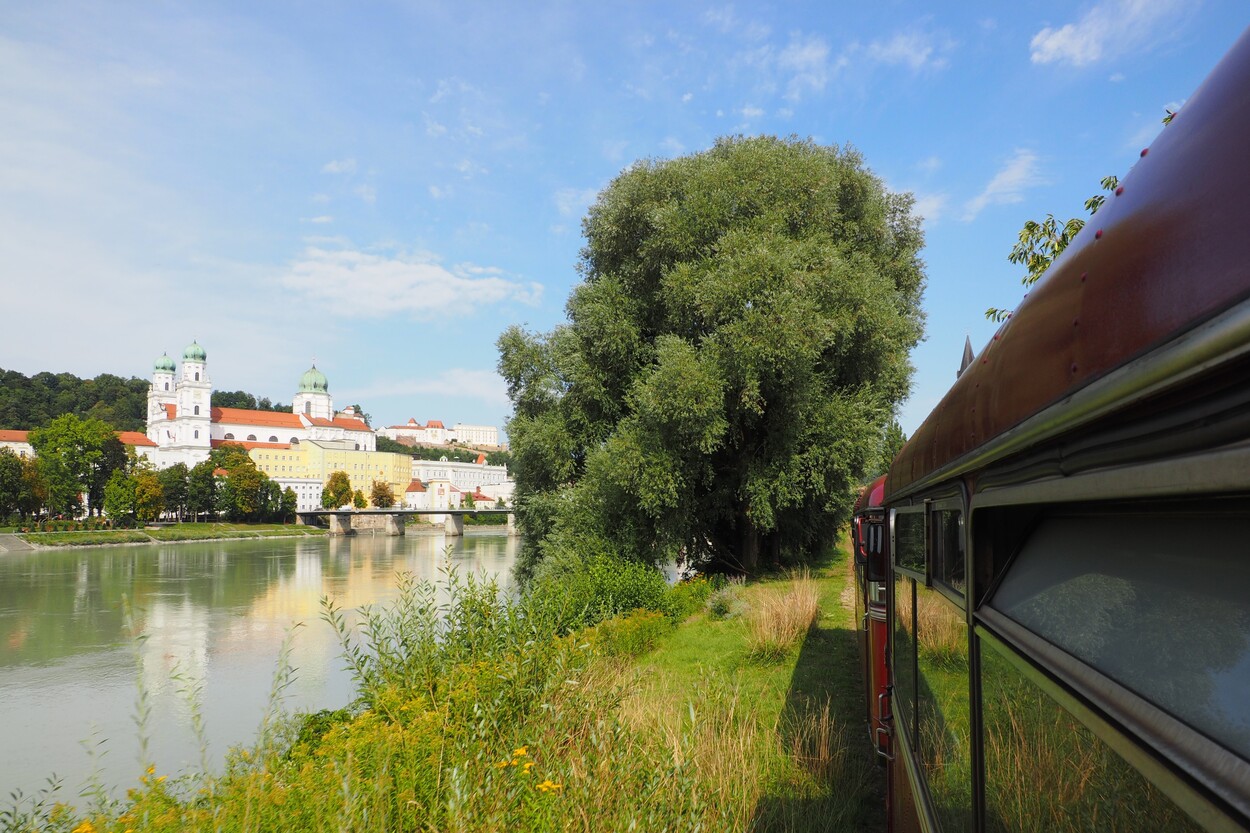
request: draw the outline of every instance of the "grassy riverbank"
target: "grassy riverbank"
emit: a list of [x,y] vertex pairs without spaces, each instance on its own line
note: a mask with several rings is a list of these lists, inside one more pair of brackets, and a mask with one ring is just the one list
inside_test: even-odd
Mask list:
[[[253,748],[233,752],[223,774],[146,772],[121,805],[100,800],[87,817],[47,804],[22,820],[0,813],[0,829],[107,830],[449,830],[880,830],[881,784],[863,728],[846,560],[839,554],[810,575],[717,589],[700,579],[669,590],[639,572],[591,563],[579,580],[552,582],[563,589],[517,601],[500,600],[494,587],[453,573],[446,579],[451,601],[440,604],[431,585],[408,581],[394,606],[370,612],[360,630],[349,630],[333,607],[326,612],[340,632],[361,699],[351,707],[290,720],[270,719]],[[595,623],[562,636],[571,618]],[[641,599],[654,609],[613,614]],[[287,678],[285,670],[274,681],[279,694]],[[600,606],[584,604],[591,590]]]
[[326,530],[308,526],[273,524],[239,524],[215,523],[185,523],[159,528],[26,533],[18,536],[32,545],[44,547],[94,546],[129,543],[154,543],[187,541],[325,535]]

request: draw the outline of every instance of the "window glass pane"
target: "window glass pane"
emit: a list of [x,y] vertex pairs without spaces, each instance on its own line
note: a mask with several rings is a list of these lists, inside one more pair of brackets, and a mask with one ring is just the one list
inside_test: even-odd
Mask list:
[[956,510],[935,510],[930,517],[933,525],[934,577],[953,589],[964,593],[965,569],[964,544],[962,511]]
[[895,516],[894,560],[897,565],[923,573],[925,569],[924,528],[924,515],[922,511],[913,512],[897,512]]
[[1024,831],[1040,833],[1157,831],[1164,833],[1195,831],[1202,829],[1146,779],[1018,671],[990,645],[982,641],[981,666],[984,723],[986,828],[989,833]]
[[1025,543],[990,602],[995,608],[1239,754],[1250,758],[1250,621],[1250,558],[1245,555],[1250,538],[1250,514],[1155,512],[1054,515],[1045,519]]
[[914,739],[914,710],[916,685],[915,668],[915,638],[914,605],[915,581],[910,578],[896,575],[895,586],[895,622],[893,668],[893,713],[898,733]]
[[915,607],[918,675],[916,686],[919,755],[937,816],[944,830],[970,830],[972,826],[970,739],[970,703],[968,669],[968,636],[963,611],[935,590],[917,585]]

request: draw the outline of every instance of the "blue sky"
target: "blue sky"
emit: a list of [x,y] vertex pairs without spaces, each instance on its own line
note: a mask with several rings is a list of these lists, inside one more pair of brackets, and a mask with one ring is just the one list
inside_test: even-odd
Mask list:
[[1018,300],[1020,270],[1005,259],[1025,218],[1078,215],[1104,174],[1124,174],[1160,129],[1164,108],[1180,106],[1248,24],[1246,6],[1231,0],[1099,0],[1095,2],[807,2],[722,4],[685,2],[85,3],[48,1],[0,6],[0,367],[31,373],[44,370],[146,376],[162,350],[176,356],[193,337],[206,347],[214,385],[287,401],[314,357],[339,405],[362,403],[378,426],[416,419],[502,424],[509,408],[496,367],[495,338],[510,323],[544,331],[561,322],[581,243],[580,219],[597,192],[633,160],[696,153],[724,134],[779,134],[855,146],[890,189],[914,192],[926,231],[928,336],[915,352],[914,392],[899,415],[906,431],[914,430],[952,382],[966,335],[978,350],[993,332],[982,311]]

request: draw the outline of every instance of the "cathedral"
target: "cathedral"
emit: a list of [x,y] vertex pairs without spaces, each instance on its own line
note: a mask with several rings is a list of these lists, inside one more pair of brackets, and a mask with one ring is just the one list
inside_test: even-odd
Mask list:
[[223,443],[236,443],[248,448],[291,448],[307,441],[342,450],[371,451],[376,450],[376,436],[365,421],[351,409],[336,414],[325,375],[314,365],[301,376],[298,391],[292,399],[292,413],[211,407],[212,384],[208,373],[206,351],[196,341],[183,350],[181,366],[165,353],[155,361],[148,397],[146,436],[156,445],[150,456],[160,469],[180,462],[192,466],[208,458],[211,449]]

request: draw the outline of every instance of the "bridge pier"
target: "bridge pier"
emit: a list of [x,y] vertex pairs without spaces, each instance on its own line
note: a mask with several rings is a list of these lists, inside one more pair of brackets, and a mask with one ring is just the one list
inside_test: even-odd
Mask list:
[[389,514],[385,516],[386,525],[385,529],[388,536],[405,536],[405,516],[398,514]]
[[447,514],[445,522],[445,532],[448,537],[454,537],[463,536],[464,532],[464,520],[462,514]]
[[329,534],[333,536],[351,535],[353,532],[351,521],[351,515],[344,513],[328,514],[329,524]]
[[516,524],[516,518],[515,513],[509,513],[506,517],[506,527],[508,535],[514,537],[520,534]]

